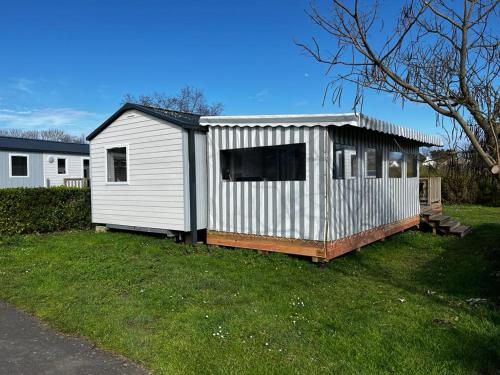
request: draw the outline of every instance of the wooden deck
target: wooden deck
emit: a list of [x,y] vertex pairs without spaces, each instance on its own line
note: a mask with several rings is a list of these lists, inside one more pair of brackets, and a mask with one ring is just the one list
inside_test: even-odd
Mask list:
[[274,252],[305,256],[311,257],[314,262],[321,262],[328,261],[351,251],[359,249],[364,246],[410,228],[418,226],[420,221],[419,215],[413,217],[358,233],[348,237],[332,241],[319,241],[292,239],[277,237],[252,235],[214,231],[207,231],[207,244]]

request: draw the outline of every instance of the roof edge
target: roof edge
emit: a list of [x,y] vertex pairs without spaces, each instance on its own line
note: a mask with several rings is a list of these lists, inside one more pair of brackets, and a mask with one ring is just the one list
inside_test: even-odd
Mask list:
[[412,140],[426,146],[440,146],[444,145],[438,136],[432,135],[410,128],[394,124],[367,116],[361,113],[341,113],[339,114],[304,114],[282,115],[258,115],[236,116],[204,116],[200,117],[200,125],[207,126],[248,126],[252,127],[265,126],[343,126],[348,125],[392,135]]
[[206,131],[206,129],[198,124],[194,124],[187,122],[181,120],[168,115],[157,112],[149,108],[138,104],[130,103],[126,103],[121,107],[97,128],[89,134],[86,138],[87,141],[91,141],[93,139],[105,129],[120,116],[127,111],[132,110],[136,110],[143,113],[168,122],[186,129],[191,129],[201,131]]

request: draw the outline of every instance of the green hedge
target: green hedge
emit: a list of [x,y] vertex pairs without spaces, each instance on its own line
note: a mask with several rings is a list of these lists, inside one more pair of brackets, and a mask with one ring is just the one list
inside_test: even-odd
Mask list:
[[27,233],[43,233],[73,229],[86,229],[91,227],[91,220],[90,189],[58,187],[50,188],[16,188],[0,189],[0,235],[11,235]]

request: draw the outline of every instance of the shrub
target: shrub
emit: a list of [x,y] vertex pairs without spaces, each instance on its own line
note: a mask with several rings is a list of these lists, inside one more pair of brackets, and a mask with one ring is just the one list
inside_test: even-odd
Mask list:
[[88,229],[91,225],[90,189],[86,189],[59,187],[49,188],[18,188],[0,189],[0,235],[10,235],[28,233],[43,233],[73,229]]

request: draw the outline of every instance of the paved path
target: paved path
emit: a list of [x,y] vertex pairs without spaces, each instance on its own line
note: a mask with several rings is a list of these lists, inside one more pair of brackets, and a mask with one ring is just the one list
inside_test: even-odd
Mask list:
[[25,313],[19,311],[0,300],[0,374],[19,375],[57,375],[61,374],[68,375],[144,375],[149,373],[123,358],[95,348],[92,344],[82,339],[59,334],[45,327],[34,318]]

